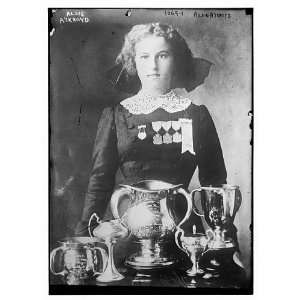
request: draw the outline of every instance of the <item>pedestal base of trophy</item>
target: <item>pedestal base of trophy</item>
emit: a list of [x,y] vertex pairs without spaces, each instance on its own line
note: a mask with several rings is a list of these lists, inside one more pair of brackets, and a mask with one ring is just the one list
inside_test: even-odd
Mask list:
[[157,269],[167,267],[173,265],[176,261],[173,259],[161,257],[157,257],[153,256],[154,257],[148,257],[132,255],[126,261],[126,265],[133,268],[137,270],[146,270]]
[[170,266],[176,262],[175,258],[169,255],[164,249],[167,244],[164,244],[159,241],[157,241],[150,239],[142,239],[137,242],[139,246],[139,250],[128,258],[126,261],[126,265],[135,269],[140,270],[144,269],[145,270],[157,269]]
[[198,267],[197,267],[196,271],[193,267],[189,269],[186,272],[188,276],[193,277],[194,277],[200,274],[200,275],[205,273],[205,272],[202,268]]

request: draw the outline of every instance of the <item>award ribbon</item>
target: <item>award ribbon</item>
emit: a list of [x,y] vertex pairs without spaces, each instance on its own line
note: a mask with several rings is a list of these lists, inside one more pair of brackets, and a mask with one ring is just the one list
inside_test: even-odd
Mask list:
[[182,149],[181,153],[186,153],[184,152],[188,151],[192,154],[195,155],[193,144],[193,138],[192,121],[191,119],[187,119],[181,118],[179,120],[181,124],[182,145]]

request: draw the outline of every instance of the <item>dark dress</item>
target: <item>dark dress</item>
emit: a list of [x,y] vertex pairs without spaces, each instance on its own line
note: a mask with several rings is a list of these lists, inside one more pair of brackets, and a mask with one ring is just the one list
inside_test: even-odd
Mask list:
[[[156,179],[175,184],[181,184],[187,189],[196,167],[199,167],[199,180],[202,186],[226,183],[226,171],[221,147],[213,121],[207,109],[204,105],[199,106],[191,104],[184,110],[172,113],[167,112],[164,108],[159,108],[148,114],[133,114],[120,104],[116,106],[104,109],[98,126],[93,155],[93,166],[86,195],[84,208],[81,221],[77,226],[76,233],[86,234],[88,221],[92,213],[96,212],[102,218],[113,218],[106,212],[113,190],[121,183],[131,184],[146,179]],[[172,126],[166,130],[162,127],[155,131],[153,127],[153,122],[160,121],[176,121],[181,118],[192,119],[193,145],[195,155],[187,151],[182,154],[182,143],[174,138],[175,133],[180,136],[180,129],[176,131]]]

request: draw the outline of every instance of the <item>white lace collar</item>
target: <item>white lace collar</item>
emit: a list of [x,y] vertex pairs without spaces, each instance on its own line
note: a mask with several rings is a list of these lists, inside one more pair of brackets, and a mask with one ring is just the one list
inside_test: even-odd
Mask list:
[[161,108],[170,113],[178,112],[186,109],[191,104],[191,100],[182,96],[177,95],[172,89],[169,93],[155,97],[140,92],[134,96],[123,100],[120,104],[128,110],[132,114],[149,114],[153,112],[159,108]]

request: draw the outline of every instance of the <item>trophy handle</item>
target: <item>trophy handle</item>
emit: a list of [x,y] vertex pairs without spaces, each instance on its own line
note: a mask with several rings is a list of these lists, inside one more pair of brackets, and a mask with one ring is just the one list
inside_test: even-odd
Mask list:
[[[103,271],[106,269],[108,262],[108,256],[105,250],[100,247],[94,247],[96,251],[99,251],[101,255],[103,264],[102,269],[103,267]],[[104,272],[101,272],[96,271],[95,273],[94,271],[94,275],[100,275]]]
[[175,234],[175,241],[177,246],[188,255],[189,255],[188,251],[182,246],[181,239],[180,241],[181,236],[184,236],[184,231],[180,228],[177,225],[177,230]]
[[118,208],[119,201],[122,196],[127,195],[129,196],[130,195],[130,191],[128,188],[122,187],[117,189],[112,193],[111,200],[110,204],[112,213],[115,219],[121,219],[119,215]]
[[232,216],[232,220],[234,220],[235,216],[241,205],[242,201],[242,194],[239,188],[237,188],[236,191],[235,199],[233,208]]
[[101,221],[97,214],[98,213],[93,213],[90,218],[88,224],[88,229],[89,235],[90,237],[94,237],[92,232],[91,231],[91,223],[94,218],[96,218],[96,221],[99,225],[101,222]]
[[183,195],[187,201],[187,209],[186,213],[184,217],[179,223],[177,226],[177,230],[175,234],[175,241],[177,246],[183,251],[189,255],[189,254],[186,249],[182,246],[182,244],[180,240],[181,236],[184,236],[184,232],[183,229],[180,228],[181,225],[185,223],[186,220],[190,217],[192,210],[192,202],[190,194],[186,192],[183,188],[179,188],[177,191],[177,193]]
[[60,271],[62,272],[55,272],[54,267],[54,263],[55,257],[58,251],[62,251],[66,249],[65,248],[64,246],[59,246],[61,247],[58,247],[52,250],[50,254],[50,271],[55,275],[60,275],[64,276],[66,274],[66,270]]
[[[194,194],[197,192],[201,192],[203,189],[204,191],[204,189],[200,187],[201,188],[194,189],[191,193],[191,199],[193,207],[193,212],[197,215],[201,217],[204,217],[204,213],[202,214],[199,213],[194,209],[195,205],[194,203],[195,199]],[[201,201],[199,202],[201,207],[202,212],[204,212],[201,202]]]
[[183,195],[185,198],[187,202],[187,210],[185,215],[183,219],[179,223],[177,227],[179,228],[180,226],[186,222],[186,221],[190,216],[191,215],[193,206],[192,203],[191,195],[184,190],[183,188],[179,188],[177,191],[177,193]]
[[186,213],[184,217],[179,223],[176,227],[177,229],[176,233],[175,234],[175,241],[177,246],[188,255],[190,255],[189,254],[186,249],[182,246],[181,239],[180,241],[181,236],[184,236],[184,232],[181,228],[180,226],[185,223],[186,220],[190,217],[192,210],[192,202],[190,194],[186,192],[183,188],[179,188],[176,192],[184,196],[187,201],[187,209]]

